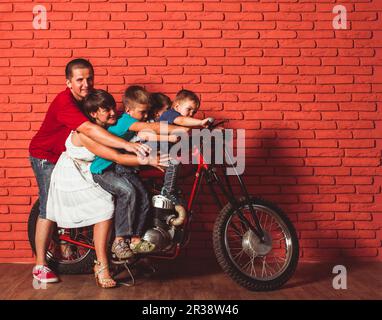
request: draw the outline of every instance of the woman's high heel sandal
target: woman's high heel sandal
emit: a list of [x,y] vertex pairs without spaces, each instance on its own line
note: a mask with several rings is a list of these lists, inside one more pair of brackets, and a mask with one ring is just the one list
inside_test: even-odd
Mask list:
[[108,269],[108,265],[102,264],[101,262],[97,261],[95,261],[94,273],[97,286],[101,287],[102,288],[112,288],[116,287],[117,284],[116,283],[111,277],[107,278],[102,278],[100,277],[101,273],[107,269]]

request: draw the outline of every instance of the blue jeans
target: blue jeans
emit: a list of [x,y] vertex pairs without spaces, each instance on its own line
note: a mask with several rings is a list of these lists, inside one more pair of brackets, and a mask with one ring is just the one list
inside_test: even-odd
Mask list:
[[94,181],[100,185],[105,190],[113,195],[115,199],[115,212],[114,216],[115,220],[115,232],[117,237],[130,237],[134,235],[142,236],[145,229],[145,225],[150,209],[150,203],[148,193],[139,177],[136,173],[134,168],[126,167],[117,164],[100,174],[93,174]]
[[30,156],[29,158],[36,178],[39,190],[39,217],[46,220],[46,208],[51,176],[52,172],[55,166],[56,165],[45,159],[40,159]]
[[[161,194],[165,196],[175,194],[177,186],[177,180],[178,174],[180,167],[180,161],[172,159],[168,162],[168,166],[165,170],[163,185],[161,192]],[[149,141],[144,143],[149,146],[154,150],[160,151],[163,154],[169,154],[169,149],[175,144],[164,142]],[[177,204],[181,204],[177,199]]]

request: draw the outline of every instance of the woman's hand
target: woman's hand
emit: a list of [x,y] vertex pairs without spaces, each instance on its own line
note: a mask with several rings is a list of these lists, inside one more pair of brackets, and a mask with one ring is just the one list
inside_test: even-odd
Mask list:
[[124,148],[126,151],[134,153],[139,157],[144,157],[148,155],[150,153],[151,149],[148,145],[137,143],[126,142],[126,144]]

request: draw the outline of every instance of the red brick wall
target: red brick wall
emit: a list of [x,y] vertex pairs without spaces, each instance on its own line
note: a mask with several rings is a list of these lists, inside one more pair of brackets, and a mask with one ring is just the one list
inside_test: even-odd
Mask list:
[[[380,157],[381,153],[382,43],[382,0],[336,0],[166,1],[42,1],[48,12],[48,30],[34,30],[32,9],[38,2],[18,0],[0,3],[0,262],[33,261],[27,240],[26,223],[31,205],[36,200],[37,186],[27,158],[29,141],[39,127],[49,104],[58,92],[64,89],[64,66],[73,57],[86,57],[95,65],[96,85],[113,93],[119,102],[123,89],[130,84],[145,84],[149,90],[158,90],[172,95],[183,86],[201,94],[203,112],[212,116],[231,119],[230,127],[247,129],[247,183],[252,191],[277,202],[296,224],[301,242],[301,258],[307,260],[350,258],[355,259],[382,260],[381,239],[381,180]],[[211,256],[211,227],[217,211],[207,204],[202,207],[204,214],[196,213],[193,238],[186,254],[193,256]],[[345,5],[348,12],[348,30],[334,30],[332,8],[337,4]]]

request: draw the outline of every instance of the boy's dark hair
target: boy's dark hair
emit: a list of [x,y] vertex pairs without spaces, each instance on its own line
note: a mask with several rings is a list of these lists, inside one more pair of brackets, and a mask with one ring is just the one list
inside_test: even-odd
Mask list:
[[171,99],[166,95],[162,93],[156,92],[158,93],[151,93],[150,96],[150,113],[154,114],[156,112],[165,106],[169,107],[166,109],[169,109],[171,107],[172,103]]
[[100,108],[102,108],[108,110],[114,109],[116,107],[116,103],[115,100],[112,95],[107,92],[107,91],[100,89],[94,89],[87,94],[83,101],[82,106],[82,110],[84,114],[88,117],[90,121],[95,122],[94,118],[91,117],[90,113],[95,112]]
[[126,107],[128,104],[130,108],[132,103],[145,104],[149,105],[150,103],[150,95],[143,86],[133,85],[127,88],[123,96],[123,105]]
[[90,70],[92,74],[94,74],[94,70],[92,64],[87,60],[80,58],[72,60],[66,65],[65,72],[66,79],[70,80],[72,78],[73,74],[73,69],[78,68],[86,68]]
[[199,108],[200,104],[200,100],[198,96],[193,92],[189,90],[184,89],[177,92],[174,102],[176,102],[188,99],[194,102],[196,106],[196,108]]

